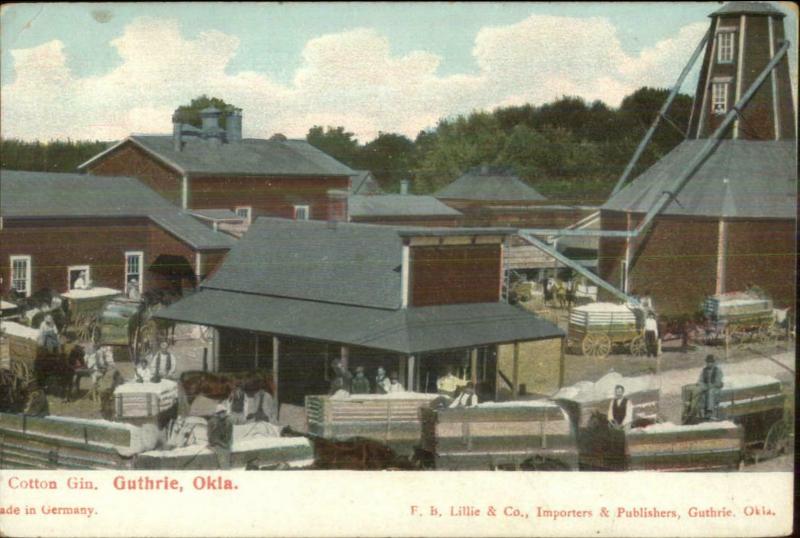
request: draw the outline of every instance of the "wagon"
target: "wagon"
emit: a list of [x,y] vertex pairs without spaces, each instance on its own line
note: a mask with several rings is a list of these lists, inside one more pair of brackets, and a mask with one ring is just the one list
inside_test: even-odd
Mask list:
[[324,395],[305,396],[305,405],[308,433],[325,439],[342,441],[359,438],[377,441],[387,446],[400,456],[412,456],[421,438],[420,408],[430,407],[431,402],[440,397],[436,394],[405,392],[385,395],[351,395],[341,398]]
[[632,355],[645,355],[646,347],[641,326],[643,322],[643,312],[627,306],[613,303],[594,303],[573,308],[570,313],[567,342],[570,347],[580,351],[583,355],[598,358],[605,358],[615,346],[625,347]]
[[775,321],[772,300],[746,293],[736,292],[716,295],[707,298],[702,305],[705,318],[704,337],[704,344],[724,343],[733,347],[751,343],[766,343],[775,340],[779,331]]
[[11,321],[2,321],[0,325],[0,410],[20,410],[25,405],[27,385],[34,379],[34,367],[37,354],[37,331]]
[[63,332],[78,341],[90,341],[95,339],[100,315],[107,301],[122,295],[120,291],[115,289],[98,287],[84,290],[74,290],[64,293],[61,297],[66,300],[67,308],[67,323]]
[[489,402],[468,408],[421,409],[423,424],[421,447],[428,463],[437,469],[462,470],[517,469],[534,470],[576,470],[578,465],[578,451],[574,432],[567,413],[555,403],[544,400]]
[[[787,417],[785,409],[786,398],[780,381],[769,376],[754,374],[736,376],[726,376],[719,397],[718,419],[732,421],[743,428],[745,453],[746,457],[757,460],[773,457],[785,452],[789,444],[790,421]],[[696,384],[682,386],[682,423],[687,424],[702,422],[694,395],[696,391]]]

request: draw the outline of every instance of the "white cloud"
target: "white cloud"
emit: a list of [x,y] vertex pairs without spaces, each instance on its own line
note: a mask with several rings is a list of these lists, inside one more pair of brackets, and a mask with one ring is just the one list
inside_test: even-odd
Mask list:
[[366,27],[321,36],[307,42],[302,52],[302,63],[289,84],[279,84],[260,72],[225,72],[240,45],[239,38],[213,30],[189,39],[182,35],[177,21],[139,18],[127,26],[123,34],[109,43],[118,51],[123,63],[105,74],[80,78],[69,71],[63,43],[55,40],[33,48],[13,50],[15,81],[2,86],[2,133],[4,137],[117,139],[133,132],[171,132],[171,110],[202,93],[219,96],[244,109],[245,136],[265,137],[277,132],[301,138],[313,124],[343,125],[365,143],[382,131],[400,132],[412,137],[421,129],[434,125],[439,118],[476,109],[528,102],[536,104],[567,94],[618,105],[622,97],[642,85],[668,86],[674,80],[705,29],[705,22],[684,27],[673,37],[631,56],[622,49],[614,26],[604,18],[571,18],[534,15],[516,24],[482,28],[476,36],[472,53],[479,68],[476,74],[439,75],[440,56],[421,50],[401,55],[392,52],[389,39]]

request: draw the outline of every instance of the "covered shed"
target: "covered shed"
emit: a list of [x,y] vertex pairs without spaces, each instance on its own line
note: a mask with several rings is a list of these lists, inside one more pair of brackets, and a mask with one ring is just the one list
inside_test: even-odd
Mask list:
[[[486,397],[518,391],[521,385],[553,392],[560,386],[563,373],[562,330],[553,324],[502,300],[502,246],[508,230],[407,228],[363,224],[304,222],[276,219],[259,219],[232,251],[220,270],[195,294],[176,303],[157,315],[163,319],[214,326],[219,332],[214,367],[219,370],[271,367],[281,402],[300,403],[305,395],[327,393],[332,375],[330,361],[339,357],[351,368],[363,366],[372,380],[378,367],[397,372],[407,389],[423,392],[436,392],[436,380],[447,367],[478,384]],[[525,363],[519,350],[539,346],[535,361],[548,366],[538,369]]]
[[350,221],[367,223],[423,226],[457,226],[462,219],[462,213],[446,205],[433,196],[404,194],[380,194],[378,195],[351,195],[348,199],[348,209]]

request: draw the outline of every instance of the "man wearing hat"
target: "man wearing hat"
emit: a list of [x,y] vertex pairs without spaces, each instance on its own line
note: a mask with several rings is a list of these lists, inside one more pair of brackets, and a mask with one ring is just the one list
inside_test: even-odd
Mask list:
[[233,437],[233,423],[228,416],[228,408],[224,403],[220,403],[216,406],[215,413],[208,419],[207,428],[208,447],[216,454],[218,465],[220,469],[230,469],[231,465],[231,452]]
[[356,374],[352,381],[351,386],[351,394],[369,394],[371,391],[370,383],[365,374],[365,370],[363,366],[358,366],[356,369]]
[[716,420],[717,414],[720,390],[723,386],[723,375],[722,371],[716,364],[716,358],[712,353],[706,356],[706,365],[702,370],[698,382],[699,398],[701,417]]
[[169,350],[167,341],[163,338],[159,344],[159,350],[154,353],[149,362],[151,371],[152,382],[158,383],[163,378],[177,380],[177,360],[174,354]]
[[379,367],[377,370],[377,374],[375,378],[375,392],[378,394],[387,394],[389,391],[391,383],[383,367]]

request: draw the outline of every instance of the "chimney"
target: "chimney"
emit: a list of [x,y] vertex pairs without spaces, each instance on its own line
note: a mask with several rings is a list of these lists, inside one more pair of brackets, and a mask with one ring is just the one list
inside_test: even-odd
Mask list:
[[226,120],[226,139],[228,143],[240,142],[242,139],[242,110],[238,108],[233,108],[228,114]]
[[201,136],[209,142],[213,146],[218,146],[222,144],[224,132],[219,125],[219,120],[221,113],[219,110],[213,107],[209,107],[200,112],[202,123]]
[[182,124],[180,121],[176,110],[172,117],[173,131],[173,147],[176,152],[181,152],[183,144],[182,141]]
[[410,180],[406,179],[402,179],[400,183],[400,194],[403,195],[408,195],[409,190]]

